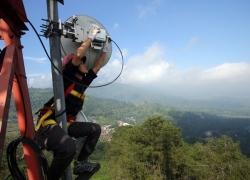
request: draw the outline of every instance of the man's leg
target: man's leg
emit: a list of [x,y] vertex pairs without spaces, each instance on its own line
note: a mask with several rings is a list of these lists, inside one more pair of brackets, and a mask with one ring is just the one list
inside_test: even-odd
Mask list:
[[37,134],[37,140],[40,146],[40,143],[42,147],[44,146],[47,150],[55,152],[54,153],[54,159],[53,159],[49,169],[50,180],[59,180],[62,175],[67,167],[69,166],[76,152],[76,147],[74,142],[71,137],[69,137],[61,127],[57,125],[52,125],[47,127],[43,127],[43,128],[47,128],[41,132]]
[[84,143],[77,160],[74,164],[75,164],[73,172],[78,175],[79,174],[81,174],[85,172],[89,172],[93,173],[98,171],[101,167],[99,163],[92,163],[87,160],[87,157],[91,155],[93,152],[97,143],[101,133],[101,129],[100,125],[94,123],[84,122],[75,122],[69,126],[68,131],[69,135],[75,137],[75,138],[84,137],[86,136]]
[[69,126],[68,131],[69,136],[77,138],[86,136],[86,137],[85,141],[78,158],[78,161],[81,161],[85,159],[92,154],[94,150],[100,136],[101,132],[101,128],[99,124],[97,124],[89,122],[75,122]]

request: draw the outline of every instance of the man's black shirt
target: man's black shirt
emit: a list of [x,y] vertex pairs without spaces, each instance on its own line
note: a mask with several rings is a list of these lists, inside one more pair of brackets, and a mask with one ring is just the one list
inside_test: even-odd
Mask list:
[[[74,87],[73,89],[78,92],[83,94],[87,88],[91,83],[97,76],[93,71],[91,68],[88,72],[81,80],[75,76],[76,73],[78,69],[78,66],[73,65],[71,60],[69,62],[65,67],[63,71],[64,76],[68,77],[67,78],[63,77],[64,85],[64,90],[65,92],[68,88],[68,87],[72,85],[72,83],[76,82]],[[78,112],[82,109],[83,104],[83,100],[80,99],[70,94],[65,98],[66,112],[66,113],[71,115],[76,116]],[[85,86],[81,86],[81,85],[85,85]],[[71,79],[72,81],[68,80]]]

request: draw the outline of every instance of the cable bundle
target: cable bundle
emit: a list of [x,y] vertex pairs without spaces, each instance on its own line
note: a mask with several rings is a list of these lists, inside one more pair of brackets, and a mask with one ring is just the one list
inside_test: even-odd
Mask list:
[[44,179],[47,180],[48,178],[49,166],[45,156],[40,148],[31,140],[27,138],[21,137],[19,137],[19,138],[11,142],[8,146],[6,151],[8,167],[12,176],[14,179],[15,180],[24,180],[26,179],[18,167],[18,164],[16,160],[16,154],[17,146],[18,146],[20,142],[25,143],[31,147],[34,151],[39,160],[43,170]]

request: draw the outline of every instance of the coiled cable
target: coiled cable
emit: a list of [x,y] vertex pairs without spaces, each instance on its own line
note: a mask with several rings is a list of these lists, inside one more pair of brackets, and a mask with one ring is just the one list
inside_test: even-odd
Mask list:
[[16,160],[16,153],[17,147],[21,142],[26,144],[30,146],[32,148],[36,155],[41,165],[43,171],[44,179],[44,180],[48,180],[49,178],[49,166],[45,156],[40,147],[36,145],[33,141],[27,138],[23,137],[20,137],[15,140],[9,143],[6,152],[8,167],[12,176],[14,179],[15,180],[24,180],[26,179],[23,174],[20,170],[18,166],[18,164]]

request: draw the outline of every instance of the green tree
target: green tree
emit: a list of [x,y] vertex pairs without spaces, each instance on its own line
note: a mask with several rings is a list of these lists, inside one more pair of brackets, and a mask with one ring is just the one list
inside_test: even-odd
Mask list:
[[173,126],[170,122],[165,120],[159,116],[146,119],[142,126],[136,126],[124,127],[120,128],[114,133],[112,137],[112,141],[107,144],[106,148],[107,158],[109,162],[109,167],[111,179],[127,179],[129,180],[140,179],[144,180],[149,179],[165,179],[168,177],[174,177],[173,173],[174,173],[173,169],[171,165],[175,150],[178,146],[182,146],[183,142],[181,138],[181,130],[178,128]]
[[181,130],[162,118],[158,116],[146,119],[141,126],[132,126],[119,128],[113,135],[111,141],[106,144],[106,155],[108,163],[108,168],[110,179],[121,179],[132,180],[136,179],[147,180],[169,179],[194,180],[201,180],[205,179],[210,180],[216,179],[223,180],[250,179],[250,161],[240,151],[239,143],[235,143],[230,137],[224,135],[219,138],[210,138],[206,139],[206,143],[196,143],[192,146],[185,143],[181,137]]
[[221,179],[225,180],[246,179],[250,179],[250,174],[249,170],[250,166],[250,162],[241,152],[239,147],[239,143],[234,143],[230,137],[224,135],[219,138],[208,138],[206,144],[196,143],[189,152],[188,157],[189,155],[189,162],[185,164],[185,177],[192,177],[192,179]]

